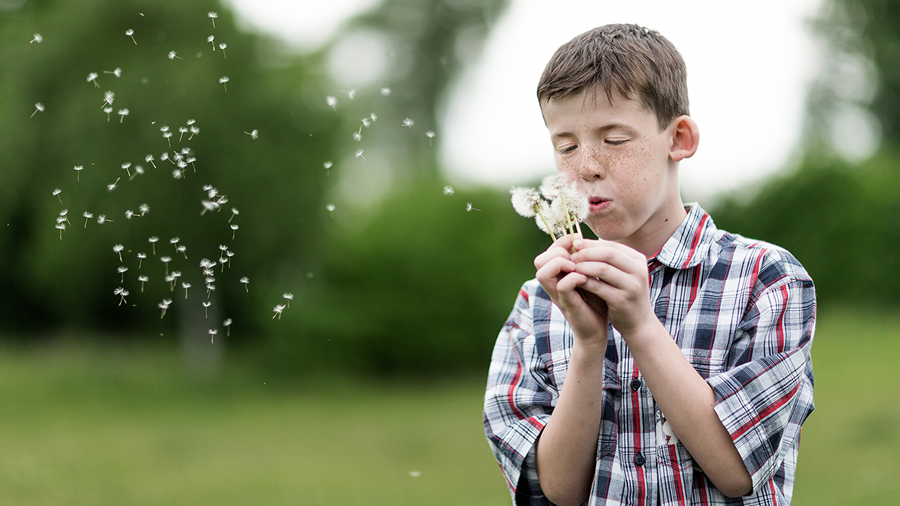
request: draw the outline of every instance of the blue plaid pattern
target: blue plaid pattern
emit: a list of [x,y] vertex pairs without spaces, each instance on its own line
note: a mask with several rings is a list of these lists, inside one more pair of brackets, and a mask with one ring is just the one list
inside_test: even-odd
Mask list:
[[[802,424],[814,408],[811,354],[816,308],[813,282],[799,262],[782,248],[718,230],[704,210],[694,203],[677,231],[648,263],[651,300],[657,316],[701,376],[713,387],[717,401],[715,410],[731,436],[753,480],[753,493],[740,498],[726,498],[709,482],[681,443],[666,436],[662,428],[665,421],[620,334],[611,326],[605,361],[601,426],[593,485],[587,505],[653,505],[700,504],[785,505],[790,503]],[[541,491],[535,468],[534,443],[552,413],[565,379],[573,338],[569,324],[535,279],[523,284],[511,313],[497,338],[490,365],[484,407],[484,428],[492,450],[516,505],[550,505]]]

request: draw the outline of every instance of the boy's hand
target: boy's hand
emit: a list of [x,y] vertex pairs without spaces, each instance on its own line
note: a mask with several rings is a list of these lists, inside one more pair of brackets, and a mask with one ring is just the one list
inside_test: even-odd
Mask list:
[[[573,238],[569,235],[565,235],[552,244],[546,251],[535,258],[534,264],[537,271],[536,277],[553,302],[558,306],[573,329],[575,337],[605,348],[607,341],[608,311],[606,302],[596,294],[581,288],[591,281],[587,275],[576,271],[577,264],[572,260]],[[579,236],[575,240],[581,240]]]
[[576,239],[573,245],[574,253],[567,258],[574,263],[574,272],[583,275],[586,279],[580,286],[582,290],[602,300],[607,304],[609,317],[613,324],[626,338],[630,336],[643,324],[651,321],[658,323],[650,305],[647,261],[644,255],[630,247],[609,241]]

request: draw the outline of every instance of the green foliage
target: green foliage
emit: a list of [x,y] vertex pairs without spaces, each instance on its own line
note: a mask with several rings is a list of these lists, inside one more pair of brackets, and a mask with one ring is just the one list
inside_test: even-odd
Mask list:
[[[72,0],[29,4],[0,16],[0,151],[5,155],[0,180],[1,251],[4,261],[0,267],[0,322],[20,330],[65,326],[88,328],[171,329],[181,313],[203,314],[200,304],[204,283],[198,263],[202,257],[218,259],[220,243],[234,252],[233,271],[219,274],[213,296],[222,317],[231,316],[248,330],[257,327],[260,315],[237,280],[241,275],[260,280],[266,270],[287,258],[307,257],[318,235],[317,220],[325,178],[321,163],[334,149],[336,118],[320,101],[325,94],[316,66],[296,57],[275,69],[262,64],[266,40],[237,31],[232,15],[217,2]],[[160,255],[172,256],[171,270],[181,270],[197,295],[172,307],[172,317],[160,322],[157,304],[164,297],[180,300],[166,287]],[[173,179],[174,165],[160,158],[187,147],[196,161],[186,168],[183,179]],[[204,185],[211,185],[229,198],[220,211],[203,215]],[[68,209],[69,223],[61,238],[53,224],[62,209]],[[124,285],[131,293],[127,306],[120,307],[112,289]],[[124,244],[125,283],[116,270],[120,264],[112,245]],[[116,93],[110,118],[102,110],[106,90]],[[193,118],[201,132],[192,137],[177,130]],[[126,219],[125,210],[137,211],[142,202],[151,206],[146,216]],[[84,211],[113,220],[103,226],[81,217]],[[129,177],[121,164],[141,165],[146,174]],[[236,234],[227,222],[232,207],[239,209]],[[171,238],[180,236],[187,258],[175,253]],[[159,255],[152,257],[149,236],[159,236]],[[227,52],[213,49],[206,36],[214,34],[216,44],[227,43]],[[140,273],[151,277],[142,294],[136,278]],[[159,130],[165,124],[174,132],[170,145]],[[85,79],[90,72],[98,73],[99,89]],[[151,255],[138,270],[137,252]],[[28,43],[36,31],[44,36],[42,43]],[[47,108],[29,118],[37,101]],[[214,29],[206,13],[219,12]],[[121,78],[104,72],[122,68]],[[58,199],[50,194],[55,187],[63,190]],[[244,133],[259,130],[257,141]],[[129,108],[129,116],[118,116],[121,108]],[[228,75],[227,90],[218,80]],[[85,168],[79,175],[72,168],[78,164]],[[144,160],[151,153],[156,167]],[[124,32],[134,29],[134,41]],[[172,50],[182,59],[167,57]],[[113,192],[106,187],[119,180]]]
[[833,304],[866,304],[895,305],[900,302],[900,273],[887,266],[900,249],[900,175],[896,168],[898,153],[886,149],[876,157],[856,165],[834,159],[828,162],[813,162],[808,158],[797,172],[767,182],[747,203],[736,193],[719,204],[711,213],[720,228],[777,244],[791,251],[805,266],[815,281],[819,303]]
[[[529,221],[514,214],[508,193],[488,192],[442,194],[443,183],[424,179],[391,191],[382,205],[365,218],[365,225],[358,231],[342,231],[336,224],[324,246],[316,276],[308,281],[292,303],[295,312],[281,320],[284,330],[273,336],[270,361],[283,368],[316,369],[327,365],[373,373],[426,373],[486,367],[496,335],[512,307],[519,286],[534,275],[533,258],[549,245],[550,240]],[[479,210],[466,211],[467,201]]]

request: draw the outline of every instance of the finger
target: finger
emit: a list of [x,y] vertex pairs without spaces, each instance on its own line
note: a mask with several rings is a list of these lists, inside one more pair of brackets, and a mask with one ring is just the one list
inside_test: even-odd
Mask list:
[[571,254],[569,249],[563,246],[567,244],[571,246],[568,242],[561,244],[558,240],[545,251],[537,256],[534,261],[535,269],[538,270],[550,260],[557,257],[564,257],[568,260]]
[[539,268],[536,274],[536,278],[543,283],[545,281],[555,281],[561,276],[574,271],[575,271],[577,265],[566,257],[560,256],[550,258],[544,265]]

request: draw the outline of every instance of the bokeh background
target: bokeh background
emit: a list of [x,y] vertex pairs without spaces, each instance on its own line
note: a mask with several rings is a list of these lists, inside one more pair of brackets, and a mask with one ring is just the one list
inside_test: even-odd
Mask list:
[[[490,350],[521,283],[533,275],[532,260],[548,240],[510,207],[505,180],[462,174],[457,165],[477,159],[510,171],[502,153],[516,146],[483,133],[476,141],[455,130],[505,122],[488,112],[452,122],[467,71],[487,58],[485,44],[522,1],[383,0],[366,4],[321,40],[301,46],[252,28],[230,5],[212,1],[0,0],[0,449],[0,504],[508,504],[509,498],[481,430],[481,397]],[[817,282],[820,315],[814,353],[817,407],[804,429],[794,504],[892,504],[900,490],[900,375],[895,363],[900,354],[900,272],[895,267],[900,245],[900,34],[900,6],[887,1],[821,0],[801,25],[815,45],[813,72],[804,82],[798,122],[755,113],[746,94],[734,93],[724,107],[751,129],[739,135],[750,147],[730,156],[741,169],[734,183],[703,186],[697,175],[685,189],[686,199],[699,199],[721,228],[784,245],[802,261]],[[765,60],[726,77],[732,80],[768,80]],[[785,135],[794,139],[774,169],[765,152]],[[673,37],[678,45],[715,47],[715,41],[692,41],[688,30]],[[538,161],[518,183],[535,182],[542,167]],[[617,19],[611,7],[597,23],[642,19]],[[770,124],[792,124],[789,136]],[[538,111],[532,97],[518,106]],[[203,257],[216,265],[204,273]],[[777,70],[778,50],[768,57]]]

